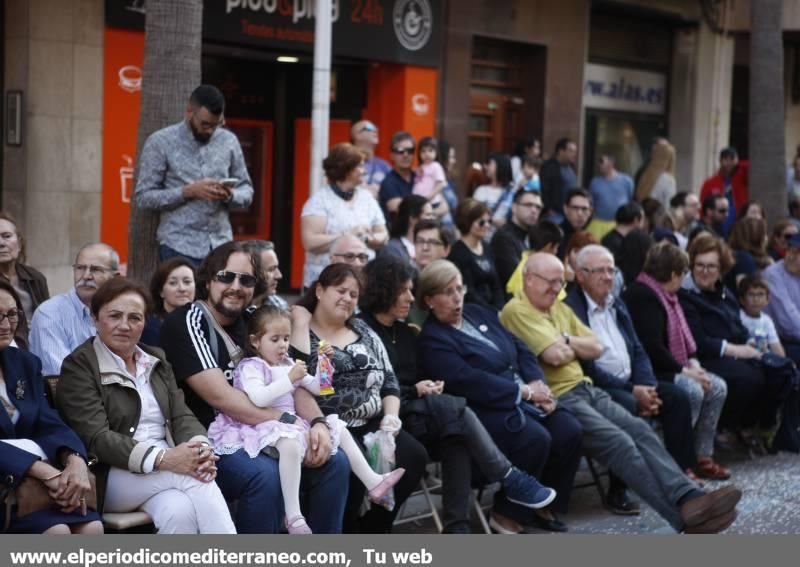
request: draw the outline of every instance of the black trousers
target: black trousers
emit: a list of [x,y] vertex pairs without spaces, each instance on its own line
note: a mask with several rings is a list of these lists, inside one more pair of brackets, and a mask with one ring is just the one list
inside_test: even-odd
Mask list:
[[701,361],[704,368],[722,377],[728,385],[728,394],[720,421],[721,425],[732,429],[756,427],[770,428],[775,425],[777,411],[783,400],[787,391],[787,376],[784,372],[766,370],[759,361],[753,360],[743,360],[725,357],[717,359],[710,359]]
[[[690,400],[687,392],[672,382],[658,381],[656,390],[663,403],[660,413],[656,418],[662,423],[665,447],[682,470],[696,466],[696,456],[694,450],[694,437],[692,424]],[[614,401],[618,403],[630,411],[633,415],[638,416],[638,404],[632,392],[620,389],[608,389],[607,391]]]
[[435,416],[428,416],[426,434],[416,438],[425,446],[431,457],[441,461],[442,477],[443,529],[445,533],[463,533],[469,529],[469,507],[472,488],[472,467],[477,467],[484,478],[491,482],[501,481],[510,470],[512,464],[496,445],[476,415],[469,407],[465,407],[461,419],[462,434],[441,435]]
[[[407,432],[401,429],[396,438],[396,450],[395,454],[396,466],[406,468],[406,473],[394,487],[395,507],[391,512],[378,505],[372,505],[370,510],[363,516],[359,518],[359,513],[366,489],[359,479],[351,473],[348,499],[344,515],[343,532],[348,533],[389,533],[400,507],[416,488],[425,471],[425,467],[428,461],[428,454],[423,445]],[[380,427],[381,415],[361,427],[349,428],[350,433],[364,451],[363,438],[367,433],[377,431]]]

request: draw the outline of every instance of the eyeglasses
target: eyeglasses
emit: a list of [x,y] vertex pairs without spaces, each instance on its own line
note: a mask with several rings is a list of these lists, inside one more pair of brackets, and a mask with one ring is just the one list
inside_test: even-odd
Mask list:
[[763,299],[767,298],[767,293],[764,291],[759,291],[757,292],[749,292],[746,294],[746,298],[749,299]]
[[466,295],[467,291],[467,285],[459,285],[454,287],[448,288],[444,290],[440,293],[451,299],[457,296],[461,296]]
[[[196,120],[202,130],[214,130],[225,125],[225,119],[221,117],[220,121],[212,122],[201,120]],[[196,118],[196,116],[192,118]]]
[[477,222],[480,227],[483,227],[491,223],[491,219],[487,219],[483,218],[481,220],[480,218]]
[[255,275],[231,271],[221,270],[216,273],[215,276],[216,281],[223,284],[231,284],[238,278],[240,285],[246,288],[254,288],[257,282]]
[[428,239],[416,238],[414,244],[423,247],[432,246],[430,247],[437,246],[443,246],[444,242],[440,240],[434,239]]
[[614,277],[619,272],[618,268],[614,267],[601,267],[597,268],[582,268],[583,271],[591,275],[600,274],[609,276]]
[[108,272],[114,271],[110,268],[102,266],[92,265],[78,264],[74,264],[72,267],[75,273],[80,274],[84,274],[88,270],[92,276],[96,276],[103,275]]
[[351,263],[357,260],[358,262],[366,264],[369,260],[369,255],[365,253],[343,253],[341,254],[332,254],[332,256],[340,257],[345,259],[347,263]]
[[785,233],[781,234],[781,238],[786,239],[788,239],[798,234],[799,233],[795,233],[791,232],[789,233]]
[[413,147],[409,147],[411,148],[393,148],[392,151],[394,153],[400,155],[410,156],[413,155],[415,148]]
[[694,268],[699,271],[704,272],[712,273],[718,271],[720,267],[718,264],[711,264],[695,263]]
[[5,313],[0,312],[0,324],[7,319],[11,325],[12,324],[18,321],[19,317],[19,311],[15,309],[12,309]]
[[563,289],[567,284],[566,280],[562,279],[549,279],[537,273],[533,272],[526,272],[529,274],[547,283],[548,287],[553,288]]
[[378,128],[373,124],[368,122],[369,123],[364,124],[360,130],[357,132],[361,133],[366,131],[369,132],[378,132]]
[[590,213],[591,211],[591,207],[585,206],[571,205],[567,205],[568,208],[574,211],[582,213]]

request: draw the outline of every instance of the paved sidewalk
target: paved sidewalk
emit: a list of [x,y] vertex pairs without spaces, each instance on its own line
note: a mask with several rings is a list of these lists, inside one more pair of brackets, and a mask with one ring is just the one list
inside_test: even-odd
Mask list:
[[[720,461],[731,468],[733,474],[729,482],[707,482],[705,487],[713,489],[733,481],[743,492],[743,497],[738,507],[739,517],[726,533],[747,534],[800,534],[800,455],[787,453],[758,457],[752,460],[742,453],[720,455]],[[642,503],[642,513],[638,516],[615,516],[602,507],[597,490],[594,486],[574,490],[570,505],[570,514],[561,518],[569,527],[570,533],[613,534],[670,534],[675,532],[652,509]],[[415,523],[396,526],[395,533],[435,533],[433,522],[429,519]],[[424,510],[424,498],[414,496],[403,513]],[[581,483],[590,479],[588,470],[583,463],[576,482]],[[481,533],[479,523],[473,517],[473,532]],[[484,503],[489,504],[492,499],[484,497]],[[534,530],[530,533],[548,533]]]

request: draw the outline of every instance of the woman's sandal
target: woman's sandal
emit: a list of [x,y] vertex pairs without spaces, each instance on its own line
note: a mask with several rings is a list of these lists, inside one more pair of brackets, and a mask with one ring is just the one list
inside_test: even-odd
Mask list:
[[289,534],[294,535],[307,535],[313,533],[307,523],[305,519],[301,514],[290,519],[286,518],[286,527]]
[[698,477],[716,480],[726,480],[730,478],[731,474],[729,470],[715,462],[711,457],[699,458],[696,469]]

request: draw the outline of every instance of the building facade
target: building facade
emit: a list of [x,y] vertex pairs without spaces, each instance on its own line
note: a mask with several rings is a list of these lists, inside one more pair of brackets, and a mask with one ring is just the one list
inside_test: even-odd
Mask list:
[[[380,156],[388,157],[388,141],[393,131],[406,129],[416,136],[435,134],[454,145],[462,172],[492,151],[511,151],[519,138],[537,136],[549,154],[558,138],[570,137],[579,142],[579,178],[585,183],[592,175],[598,152],[614,153],[620,168],[633,174],[646,159],[653,136],[667,136],[677,149],[677,189],[695,191],[715,167],[719,148],[746,140],[746,126],[747,26],[747,2],[736,2],[722,20],[726,33],[719,33],[718,23],[696,0],[500,0],[335,0],[330,144],[348,139],[350,124],[365,117],[381,129]],[[137,0],[0,0],[3,28],[4,142],[2,146],[2,209],[19,218],[27,243],[27,261],[48,275],[53,293],[71,286],[71,264],[80,245],[100,238],[127,253],[127,218],[132,190],[144,42],[144,2]],[[308,194],[313,1],[229,0],[204,3],[202,80],[218,85],[227,97],[226,123],[242,140],[257,196],[251,209],[232,218],[237,237],[274,239],[296,288],[302,268],[298,214]],[[789,1],[785,11],[787,160],[800,140],[800,87],[800,60],[793,30],[800,30],[800,12]],[[278,62],[278,56],[293,58],[293,63]]]

